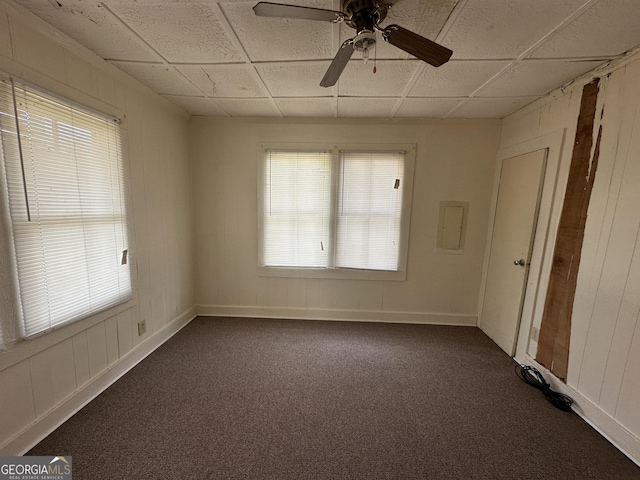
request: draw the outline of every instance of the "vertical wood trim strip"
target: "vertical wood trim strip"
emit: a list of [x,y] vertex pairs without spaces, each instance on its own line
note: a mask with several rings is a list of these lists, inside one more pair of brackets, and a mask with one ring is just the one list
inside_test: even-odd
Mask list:
[[546,296],[539,338],[536,360],[547,368],[560,379],[566,382],[568,363],[572,312],[588,208],[597,168],[602,130],[600,125],[593,155],[591,159],[597,100],[599,88],[599,78],[584,86],[578,119],[576,135],[565,196],[556,240],[548,290]]

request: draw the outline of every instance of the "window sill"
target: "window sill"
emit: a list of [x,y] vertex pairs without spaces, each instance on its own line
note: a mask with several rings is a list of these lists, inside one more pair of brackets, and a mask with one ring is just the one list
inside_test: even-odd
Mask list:
[[387,281],[406,281],[406,271],[389,271],[367,270],[336,268],[332,269],[328,268],[309,268],[287,267],[258,267],[258,276],[263,277],[297,278],[306,279],[325,279],[348,280]]
[[42,333],[28,339],[20,338],[8,344],[6,349],[0,352],[0,371],[10,367],[35,355],[61,342],[71,339],[76,335],[82,333],[90,328],[138,305],[138,296],[137,291],[132,291],[132,298],[118,305],[109,308],[86,318],[55,327],[54,329]]

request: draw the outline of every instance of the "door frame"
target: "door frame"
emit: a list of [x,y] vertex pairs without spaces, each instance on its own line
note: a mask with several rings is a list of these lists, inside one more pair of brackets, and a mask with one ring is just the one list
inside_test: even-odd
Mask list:
[[556,198],[562,199],[562,192],[557,192],[561,154],[565,136],[565,130],[561,129],[531,140],[500,150],[497,155],[494,177],[492,199],[483,267],[483,272],[478,301],[478,326],[482,328],[482,314],[491,247],[499,189],[499,184],[503,160],[541,150],[547,150],[546,165],[543,175],[540,196],[531,247],[530,267],[524,290],[519,326],[516,337],[515,359],[525,359],[534,322],[541,319],[545,296],[548,285],[553,253],[554,242],[549,240],[555,239],[559,216],[562,204],[558,208]]

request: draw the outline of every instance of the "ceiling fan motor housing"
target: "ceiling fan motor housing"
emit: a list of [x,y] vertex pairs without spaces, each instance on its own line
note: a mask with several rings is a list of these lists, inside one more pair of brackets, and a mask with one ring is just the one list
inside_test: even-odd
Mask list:
[[348,17],[345,21],[350,26],[355,29],[358,34],[365,30],[373,32],[377,24],[385,19],[387,11],[385,8],[378,8],[379,2],[375,0],[343,0],[342,11],[346,13]]

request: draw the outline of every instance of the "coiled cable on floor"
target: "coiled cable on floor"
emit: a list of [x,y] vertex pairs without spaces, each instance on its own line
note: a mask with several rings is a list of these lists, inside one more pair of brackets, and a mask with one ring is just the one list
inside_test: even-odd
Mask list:
[[517,376],[522,380],[532,386],[542,391],[549,401],[558,408],[565,411],[570,411],[573,403],[573,399],[567,395],[554,391],[550,388],[550,384],[546,381],[540,372],[535,368],[531,366],[516,364],[515,369]]

